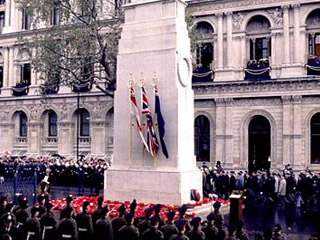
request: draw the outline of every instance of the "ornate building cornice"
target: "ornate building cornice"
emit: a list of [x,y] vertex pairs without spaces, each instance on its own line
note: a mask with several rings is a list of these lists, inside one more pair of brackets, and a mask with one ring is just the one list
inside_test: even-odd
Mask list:
[[[205,84],[193,84],[193,88],[195,95],[195,100],[202,99],[230,98],[241,98],[244,93],[246,97],[268,97],[290,95],[302,95],[300,96],[309,95],[319,95],[320,87],[320,78],[300,78],[298,79],[294,79],[259,81],[252,82],[250,81],[242,81],[209,83]],[[301,101],[301,97],[297,98],[295,97],[294,102]]]

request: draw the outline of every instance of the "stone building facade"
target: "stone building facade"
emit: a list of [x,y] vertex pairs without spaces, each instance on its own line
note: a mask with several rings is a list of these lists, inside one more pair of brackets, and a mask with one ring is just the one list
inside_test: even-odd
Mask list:
[[[90,92],[75,94],[69,86],[60,86],[58,93],[42,96],[39,92],[39,87],[42,83],[31,67],[31,54],[29,49],[24,49],[18,46],[17,41],[18,36],[27,36],[38,33],[39,29],[35,29],[31,18],[19,7],[18,3],[12,0],[1,0],[0,5],[0,80],[1,84],[0,105],[0,151],[9,151],[14,155],[26,155],[33,156],[57,153],[70,157],[75,156],[76,152],[82,155],[110,159],[113,151],[113,99],[107,96],[93,86]],[[58,12],[53,12],[51,21],[48,26],[59,24]],[[27,82],[27,87],[17,87],[22,82]]]
[[214,162],[220,160],[225,167],[247,169],[282,168],[288,163],[297,170],[307,168],[320,170],[320,148],[319,133],[320,99],[319,70],[318,66],[320,53],[320,1],[290,0],[250,0],[198,1],[189,1],[188,11],[194,16],[195,27],[197,32],[198,49],[195,56],[198,71],[194,71],[195,115],[195,139],[197,160]]
[[[280,168],[289,163],[296,169],[320,169],[320,77],[316,75],[320,72],[320,1],[294,0],[190,0],[187,9],[192,16],[196,33],[197,48],[194,54],[195,79],[193,83],[195,103],[194,119],[195,123],[195,154],[199,162],[208,161],[213,164],[219,159],[226,168],[245,169]],[[0,73],[2,77],[2,85],[0,99],[0,151],[8,150],[16,154],[28,154],[33,155],[55,153],[66,155],[75,155],[78,142],[80,153],[109,158],[113,151],[113,100],[94,88],[89,92],[80,94],[80,111],[77,106],[77,94],[72,92],[70,88],[62,86],[57,94],[50,95],[44,98],[37,93],[39,82],[35,73],[29,70],[30,54],[27,49],[21,50],[16,47],[17,32],[27,34],[32,33],[32,25],[21,10],[16,7],[14,1],[4,0],[0,2]],[[31,82],[28,94],[23,96],[13,96],[12,87],[27,75]],[[77,125],[77,114],[81,120]]]

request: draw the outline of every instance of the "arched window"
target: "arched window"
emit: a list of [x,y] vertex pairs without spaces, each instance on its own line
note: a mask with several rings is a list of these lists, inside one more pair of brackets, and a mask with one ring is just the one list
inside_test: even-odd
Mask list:
[[306,21],[306,27],[307,31],[309,34],[309,56],[315,56],[320,57],[320,9],[316,9],[310,13]]
[[314,164],[320,164],[320,113],[316,113],[311,119],[311,163]]
[[195,120],[194,126],[195,130],[195,153],[197,161],[210,161],[210,123],[209,119],[205,116],[203,115],[199,115]]
[[48,115],[48,133],[49,137],[56,137],[57,135],[57,114],[55,112],[51,111],[50,111]]
[[212,27],[209,23],[205,22],[199,22],[196,27],[196,33],[199,39],[197,42],[196,57],[196,62],[197,66],[200,66],[206,68],[210,68],[211,70],[211,65],[214,59],[213,58],[214,49],[213,46],[213,35],[214,31]]
[[90,116],[88,111],[84,109],[83,108],[80,112],[80,136],[90,136]]
[[246,30],[247,30],[247,36],[249,37],[250,41],[250,60],[255,60],[268,59],[271,54],[271,40],[270,42],[271,35],[271,31],[270,29],[271,25],[269,21],[266,17],[258,15],[258,16],[253,17],[248,23]]
[[27,122],[28,122],[26,114],[23,112],[22,111],[19,115],[19,136],[22,137],[27,137],[27,130],[28,132],[27,126]]

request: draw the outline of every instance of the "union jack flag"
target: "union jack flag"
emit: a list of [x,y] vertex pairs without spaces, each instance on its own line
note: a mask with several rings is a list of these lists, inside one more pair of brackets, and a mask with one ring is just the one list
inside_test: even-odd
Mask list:
[[148,145],[143,135],[142,130],[141,123],[139,115],[138,106],[137,108],[137,103],[135,95],[135,92],[133,87],[131,87],[130,90],[130,99],[131,103],[130,106],[130,110],[131,114],[135,117],[137,128],[139,134],[143,144],[147,151],[149,151]]
[[142,99],[142,114],[146,116],[147,122],[147,142],[150,154],[154,157],[158,151],[159,145],[154,128],[153,121],[150,109],[149,108],[149,104],[145,89],[143,88],[145,87],[141,87]]

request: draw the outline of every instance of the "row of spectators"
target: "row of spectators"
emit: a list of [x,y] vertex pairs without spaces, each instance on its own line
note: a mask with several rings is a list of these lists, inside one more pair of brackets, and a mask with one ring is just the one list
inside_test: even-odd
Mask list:
[[203,190],[204,196],[215,198],[222,198],[227,199],[233,190],[245,190],[246,200],[249,206],[253,206],[255,202],[260,202],[279,203],[282,207],[286,204],[296,204],[297,207],[302,207],[309,208],[314,203],[320,204],[320,173],[311,171],[307,169],[298,173],[293,172],[290,166],[286,166],[285,170],[263,171],[265,170],[249,173],[246,171],[224,171],[219,163],[214,167],[208,167],[204,164],[202,168],[203,176]]

